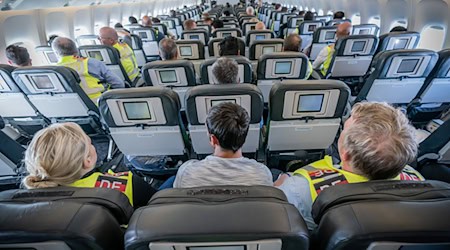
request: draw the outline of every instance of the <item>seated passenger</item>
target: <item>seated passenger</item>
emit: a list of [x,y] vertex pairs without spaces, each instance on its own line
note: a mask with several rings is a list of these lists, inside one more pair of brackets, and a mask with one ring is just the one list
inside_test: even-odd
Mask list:
[[229,185],[263,185],[272,186],[273,184],[271,171],[265,165],[254,160],[243,157],[241,149],[245,141],[248,132],[250,119],[248,114],[245,109],[238,105],[233,103],[222,103],[212,107],[206,119],[206,123],[208,131],[210,143],[214,150],[213,154],[200,161],[196,160],[191,160],[184,163],[179,169],[173,184],[173,188],[184,188],[204,186]]
[[[124,88],[125,86],[123,81],[106,67],[104,63],[96,59],[81,57],[78,54],[78,50],[75,43],[71,39],[63,37],[56,37],[52,43],[52,49],[60,59],[57,65],[62,66],[69,67],[77,71],[81,81],[80,85],[89,98],[96,103],[101,94],[110,86],[112,88]],[[108,85],[106,87],[102,84]]]
[[231,16],[231,14],[229,10],[225,10],[223,13],[223,16],[227,17]]
[[105,45],[111,46],[115,48],[119,51],[120,55],[120,60],[122,65],[128,76],[131,81],[135,81],[139,76],[140,74],[136,59],[133,51],[128,44],[124,43],[119,43],[118,39],[118,35],[116,31],[112,28],[108,27],[102,27],[99,32],[99,37],[102,44]]
[[132,47],[132,40],[131,35],[129,30],[125,29],[121,23],[116,23],[114,26],[114,28],[116,31],[118,35],[122,40],[122,41],[126,43],[131,47]]
[[[401,111],[385,103],[372,103],[365,102],[354,104],[350,117],[345,123],[337,143],[341,161],[340,165],[333,164],[332,158],[328,155],[322,160],[313,163],[294,172],[293,176],[283,175],[274,184],[284,191],[289,201],[299,209],[310,230],[316,227],[311,214],[312,204],[322,190],[330,186],[339,184],[363,182],[371,180],[396,179],[403,180],[423,180],[422,176],[412,168],[406,165],[415,159],[418,150],[414,130],[407,118]],[[328,177],[334,177],[332,184]]]
[[133,16],[129,16],[129,18],[128,19],[130,24],[134,25],[138,25],[138,20]]
[[217,59],[215,63],[212,66],[212,72],[219,84],[235,84],[239,83],[238,68],[238,64],[235,59],[224,57]]
[[255,30],[266,30],[266,27],[264,23],[260,21],[255,25]]
[[213,21],[212,24],[212,31],[213,33],[216,29],[223,28],[224,28],[224,22],[221,20],[217,19]]
[[204,21],[203,19],[203,24],[205,24],[211,26],[213,23],[213,21],[211,17],[207,17],[207,19],[206,17]]
[[[302,38],[296,34],[290,34],[285,38],[284,42],[283,49],[284,52],[300,52],[302,47]],[[313,70],[312,69],[312,65],[310,61],[308,59],[308,68],[305,79],[308,79],[311,75]]]
[[396,26],[389,31],[391,32],[406,32],[407,30],[408,29],[402,26]]
[[160,56],[163,61],[168,60],[178,60],[179,58],[177,46],[175,40],[168,38],[163,38],[159,44],[159,52]]
[[239,43],[238,38],[231,36],[226,36],[219,44],[219,53],[220,57],[225,56],[235,56],[240,55]]
[[95,166],[97,159],[97,155],[95,147],[91,144],[91,140],[84,132],[78,124],[69,122],[67,123],[57,123],[41,130],[36,133],[26,151],[24,161],[28,174],[23,180],[24,186],[29,189],[63,186],[86,187],[99,187],[115,189],[124,193],[128,198],[131,204],[136,207],[145,206],[155,191],[149,184],[139,177],[134,175],[130,172],[105,174],[95,171]]
[[254,16],[255,12],[254,8],[250,6],[246,8],[246,14],[250,16]]
[[[327,73],[328,69],[330,66],[331,62],[335,49],[335,43],[334,43],[327,46],[321,50],[316,59],[313,63],[313,69],[318,70],[322,73],[324,77]],[[339,25],[338,25],[336,33],[336,40],[342,39],[350,35],[352,29],[352,25],[348,22],[345,22]]]
[[21,67],[32,66],[32,61],[28,52],[26,48],[22,47],[12,44],[7,47],[5,53],[8,60],[8,64],[9,64],[16,67]]
[[159,42],[160,41],[164,38],[164,33],[163,35],[160,31],[159,33],[159,29],[155,28],[153,28],[152,27],[153,23],[152,19],[148,16],[143,16],[142,19],[142,26],[144,27],[148,27],[153,29],[151,30],[153,30],[156,36],[156,40]]
[[186,31],[191,30],[195,30],[197,27],[197,25],[195,21],[191,19],[190,19],[183,21],[184,30]]
[[333,20],[327,22],[327,25],[329,25],[334,22],[339,21],[341,21],[345,19],[345,13],[341,11],[336,11],[338,12],[335,12],[333,16]]

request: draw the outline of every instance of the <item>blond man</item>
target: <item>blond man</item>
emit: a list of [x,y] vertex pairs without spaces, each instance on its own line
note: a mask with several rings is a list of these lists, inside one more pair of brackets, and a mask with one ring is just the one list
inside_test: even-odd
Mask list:
[[286,194],[290,203],[296,206],[302,214],[310,230],[313,230],[316,226],[311,214],[312,204],[322,190],[331,186],[341,184],[363,182],[371,180],[393,179],[400,180],[423,180],[422,176],[412,168],[407,165],[415,159],[417,152],[417,146],[414,129],[410,124],[406,116],[399,110],[385,103],[366,103],[357,103],[352,109],[351,116],[346,122],[338,140],[338,148],[341,161],[339,165],[333,164],[331,156],[327,156],[323,159],[313,163],[294,172],[292,177],[285,175],[281,176],[275,184]]

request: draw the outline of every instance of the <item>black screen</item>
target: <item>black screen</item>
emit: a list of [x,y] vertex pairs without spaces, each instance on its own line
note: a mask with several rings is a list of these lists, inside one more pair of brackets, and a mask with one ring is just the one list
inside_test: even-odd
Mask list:
[[36,88],[40,90],[53,89],[54,89],[54,86],[51,81],[49,76],[45,75],[38,75],[34,76],[31,76],[31,80],[32,80]]
[[147,102],[146,101],[142,101],[140,102],[123,102],[123,106],[128,120],[152,120],[151,115],[149,107]]
[[291,70],[292,62],[275,62],[275,74],[290,74],[291,72]]
[[199,40],[199,38],[200,40],[199,35],[190,35],[190,39],[195,40]]
[[418,63],[419,63],[420,59],[404,59],[400,64],[399,69],[398,67],[397,73],[413,73]]
[[250,30],[255,30],[256,27],[253,25],[251,27],[250,25]]
[[300,95],[299,98],[298,103],[297,112],[320,112],[321,110],[324,96],[323,94],[319,94],[317,95]]
[[314,32],[316,29],[317,25],[309,25],[308,28],[308,32]]
[[222,37],[224,38],[232,35],[230,34],[232,33],[222,33]]
[[394,44],[393,48],[394,50],[397,49],[405,49],[407,45],[408,41],[408,39],[397,39]]
[[162,83],[178,83],[177,78],[175,70],[167,70],[165,71],[159,71],[159,75]]
[[234,99],[218,99],[216,100],[212,100],[210,101],[211,105],[211,107],[212,107],[221,103],[225,103],[227,102],[232,103],[236,103],[236,100]]
[[142,39],[148,39],[148,37],[147,32],[139,32],[139,37]]
[[363,52],[365,47],[366,42],[364,41],[355,41],[352,46],[351,51],[352,52]]
[[335,36],[335,31],[327,31],[325,34],[325,40],[334,40]]

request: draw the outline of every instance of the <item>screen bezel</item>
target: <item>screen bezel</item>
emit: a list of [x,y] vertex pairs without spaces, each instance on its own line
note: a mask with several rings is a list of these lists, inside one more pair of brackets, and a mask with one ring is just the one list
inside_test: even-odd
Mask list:
[[[277,75],[291,75],[292,73],[293,62],[291,61],[275,61],[274,64],[274,74]],[[281,73],[277,72],[277,65],[280,64],[286,64],[288,63],[289,65],[289,72],[287,73]]]
[[[299,94],[297,100],[297,108],[296,110],[298,114],[303,113],[318,113],[322,111],[324,104],[324,102],[325,94]],[[321,101],[320,108],[317,110],[301,111],[300,108],[300,102],[302,97],[304,97],[305,96],[321,96]]]
[[[98,50],[88,50],[87,53],[89,58],[92,58],[100,61],[103,62],[105,61],[103,56],[102,51]],[[100,55],[101,59],[96,58],[96,57],[91,55],[91,53],[96,53]]]
[[[367,41],[354,41],[352,44],[351,49],[350,47],[350,52],[353,53],[359,53],[364,52],[367,44]],[[362,43],[363,45],[361,50],[354,51],[355,44],[360,44]]]
[[[179,49],[181,58],[182,57],[192,57],[193,55],[193,48],[190,46],[181,46],[180,44]],[[188,48],[190,50],[190,54],[188,55],[183,55],[182,50],[185,49]]]
[[[37,75],[29,75],[27,76],[34,89],[41,92],[46,92],[48,91],[57,89],[55,85],[52,83],[51,78],[49,75],[41,74]],[[37,77],[43,77],[41,76],[47,77],[50,82],[52,85],[52,87],[50,88],[40,88],[38,87],[34,78]]]
[[[157,73],[158,71],[158,76],[161,84],[164,85],[171,85],[169,84],[179,83],[179,80],[175,69],[172,69],[168,70],[158,70]],[[169,72],[173,72],[175,76],[175,81],[164,82],[161,75],[162,71],[164,73]]]
[[[420,64],[421,59],[415,58],[413,59],[405,59],[401,60],[401,61],[398,67],[397,66],[396,74],[414,74],[417,70],[417,69]],[[416,63],[412,71],[400,71],[401,65],[406,61],[416,61]]]
[[[152,112],[149,105],[148,101],[123,101],[122,104],[122,108],[123,106],[124,113],[128,121],[139,121],[148,120],[152,120],[153,116],[152,117]],[[146,104],[148,111],[150,117],[149,118],[145,118],[131,119],[128,114],[126,106],[126,104],[135,104],[138,103]]]
[[[261,54],[264,55],[264,54],[268,54],[276,52],[276,47],[274,46],[262,46],[261,50]],[[273,48],[273,51],[267,53],[263,52],[268,48]]]

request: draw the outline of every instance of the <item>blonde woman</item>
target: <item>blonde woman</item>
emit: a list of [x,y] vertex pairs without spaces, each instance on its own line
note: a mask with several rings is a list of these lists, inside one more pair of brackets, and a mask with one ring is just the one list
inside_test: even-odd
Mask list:
[[151,196],[155,192],[147,182],[129,172],[113,174],[103,174],[95,171],[95,166],[97,159],[97,154],[95,148],[91,143],[91,139],[87,136],[78,124],[69,122],[65,123],[54,124],[37,132],[33,138],[25,153],[25,164],[29,175],[23,179],[23,185],[29,189],[63,186],[86,187],[99,187],[115,189],[124,193],[129,199],[131,204],[137,207],[146,205]]

